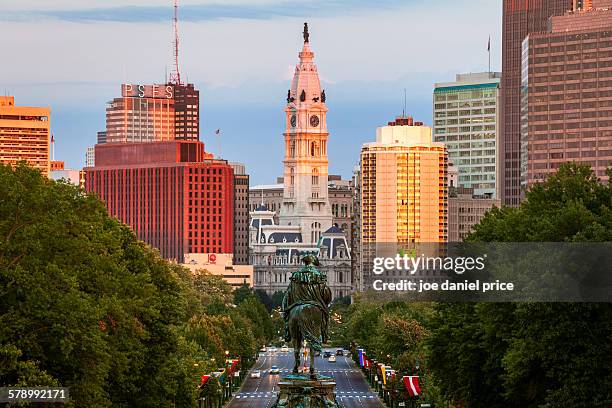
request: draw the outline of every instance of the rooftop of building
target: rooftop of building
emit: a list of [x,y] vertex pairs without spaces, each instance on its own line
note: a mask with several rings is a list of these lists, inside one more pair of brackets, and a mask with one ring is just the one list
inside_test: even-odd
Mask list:
[[389,146],[404,146],[409,147],[416,146],[433,147],[431,146],[444,147],[443,143],[432,142],[432,128],[423,124],[422,122],[414,121],[412,117],[403,115],[398,117],[393,121],[389,122],[387,126],[378,127],[376,130],[376,141],[364,144],[363,148],[369,148]]
[[50,107],[44,107],[22,106],[15,105],[15,101],[14,96],[0,96],[0,119],[7,120],[15,120],[22,121],[24,120],[42,122],[48,122],[50,114]]
[[249,190],[278,190],[278,189],[282,190],[285,186],[281,183],[282,184],[264,184],[251,186],[250,185]]
[[457,74],[455,81],[449,82],[434,83],[434,93],[467,90],[477,89],[498,88],[501,80],[502,73],[492,71],[490,72],[469,73]]

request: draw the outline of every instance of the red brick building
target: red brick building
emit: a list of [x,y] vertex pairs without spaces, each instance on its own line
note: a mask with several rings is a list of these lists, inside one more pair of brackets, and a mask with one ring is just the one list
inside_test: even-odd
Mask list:
[[109,213],[130,226],[141,240],[159,249],[163,257],[182,263],[186,253],[233,253],[234,195],[234,177],[232,168],[225,160],[216,160],[204,152],[204,144],[198,141],[173,141],[100,144],[95,147],[95,167],[86,168],[86,190],[96,193],[105,203]]

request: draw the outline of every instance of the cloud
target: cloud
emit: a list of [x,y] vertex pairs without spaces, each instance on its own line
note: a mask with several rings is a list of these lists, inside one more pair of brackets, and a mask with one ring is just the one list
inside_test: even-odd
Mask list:
[[[378,0],[374,2],[369,0],[356,0],[349,2],[341,0],[320,0],[304,2],[286,2],[259,4],[188,4],[180,7],[180,21],[196,22],[229,19],[265,20],[276,18],[291,17],[310,17],[341,16],[359,13],[369,10],[386,10],[402,8],[413,2],[390,0]],[[132,5],[124,6],[54,10],[50,9],[28,10],[8,10],[0,15],[0,20],[9,21],[26,21],[52,19],[63,21],[78,22],[164,22],[171,18],[172,8],[168,6],[141,6]]]

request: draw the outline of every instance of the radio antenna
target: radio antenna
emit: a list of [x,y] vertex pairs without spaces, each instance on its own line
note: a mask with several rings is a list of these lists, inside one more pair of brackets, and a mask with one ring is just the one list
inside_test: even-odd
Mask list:
[[178,0],[174,0],[174,13],[173,22],[174,34],[173,51],[174,65],[173,69],[171,73],[169,82],[176,85],[181,85],[181,80],[179,66],[179,42],[178,19]]

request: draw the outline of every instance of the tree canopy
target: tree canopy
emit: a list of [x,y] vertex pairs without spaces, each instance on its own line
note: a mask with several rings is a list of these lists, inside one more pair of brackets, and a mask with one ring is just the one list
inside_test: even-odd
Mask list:
[[258,345],[269,338],[270,317],[262,304],[254,297],[249,298],[250,307],[235,307],[231,287],[219,277],[203,272],[193,275],[186,269],[161,259],[158,252],[137,239],[129,227],[108,216],[105,207],[98,199],[67,183],[48,180],[38,172],[24,165],[13,168],[0,165],[0,385],[42,386],[53,385],[70,387],[72,403],[78,406],[108,407],[113,406],[151,407],[160,406],[194,406],[198,372],[205,369],[217,369],[227,349],[234,357],[254,355]]
[[[429,363],[443,391],[456,401],[471,407],[499,407],[512,406],[535,407],[562,407],[573,406],[606,407],[612,402],[612,347],[609,340],[612,336],[612,305],[605,303],[479,303],[475,304],[441,304],[437,305],[429,343]],[[612,237],[612,187],[599,182],[590,167],[567,162],[545,182],[532,186],[520,207],[495,209],[488,213],[467,239],[473,242],[553,242],[610,241]]]

